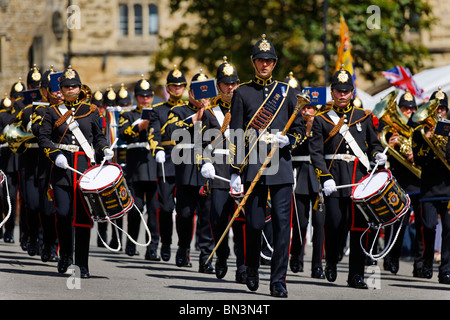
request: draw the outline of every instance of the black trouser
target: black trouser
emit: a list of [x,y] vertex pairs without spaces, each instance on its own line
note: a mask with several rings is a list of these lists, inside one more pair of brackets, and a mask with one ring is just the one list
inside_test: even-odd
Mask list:
[[39,208],[41,224],[42,232],[42,236],[43,244],[50,247],[54,245],[57,238],[56,233],[56,220],[55,209],[53,205],[53,201],[49,200],[48,193],[47,195],[48,187],[48,181],[45,179],[38,179],[39,199]]
[[[311,205],[315,203],[317,196],[317,194],[311,196],[307,195],[303,195],[295,194],[296,208],[294,209],[293,220],[293,229],[291,249],[291,256],[297,256],[303,264],[303,262],[306,240],[307,227],[309,223],[309,216]],[[324,244],[324,240],[325,232],[324,234],[325,213],[322,207],[322,211],[312,209],[311,223],[313,227],[312,242],[313,246],[312,261],[312,268],[322,267],[322,263]],[[301,236],[300,240],[299,227],[300,225]],[[297,213],[299,218],[297,220]]]
[[[261,242],[262,232],[266,222],[266,210],[268,193],[270,188],[271,203],[272,207],[271,214],[271,219],[273,230],[273,253],[271,261],[271,272],[270,283],[280,282],[285,283],[289,256],[292,198],[292,184],[286,184],[269,186],[257,184],[248,198],[245,204],[246,226],[246,266],[253,268],[258,268],[260,261]],[[245,184],[245,190],[248,190],[249,184]]]
[[[339,260],[339,254],[342,249],[342,245],[350,230],[350,246],[349,269],[348,280],[352,279],[354,275],[364,276],[365,259],[365,255],[360,245],[360,241],[363,231],[351,230],[350,229],[352,217],[352,200],[349,198],[325,197],[325,206],[326,210],[325,225],[325,249],[327,265],[333,266],[337,264]],[[355,214],[361,214],[357,208],[353,208],[356,210]]]
[[436,227],[438,223],[438,215],[440,216],[442,227],[441,256],[441,263],[439,269],[439,274],[450,273],[450,216],[449,201],[434,201],[430,202],[421,202],[421,213],[423,224],[422,228],[424,244],[424,251],[423,253],[424,263],[432,267],[432,263],[434,258],[434,246],[436,234]]
[[[213,188],[211,192],[211,222],[214,240],[216,245],[226,229],[230,220],[234,213],[237,206],[234,198],[230,196],[228,189],[221,189]],[[236,267],[238,268],[244,264],[244,233],[243,226],[246,221],[238,216],[235,220],[232,225],[233,230],[236,256]],[[219,260],[223,262],[227,260],[230,253],[230,249],[228,243],[228,231],[223,240],[217,249],[216,254]]]
[[[77,191],[74,200],[74,191],[72,186],[64,186],[54,185],[53,188],[56,213],[56,225],[61,257],[67,256],[72,258],[74,249],[75,246],[75,264],[80,267],[83,266],[88,268],[89,245],[90,237],[90,227],[86,226],[73,226],[72,222],[74,218],[74,215],[87,215],[85,210],[79,193]],[[73,243],[73,236],[75,240]]]
[[127,216],[128,222],[128,233],[131,238],[136,241],[138,240],[140,225],[142,219],[141,214],[143,214],[144,209],[144,205],[146,206],[148,217],[147,225],[151,234],[152,242],[151,240],[151,245],[158,245],[159,237],[158,225],[155,223],[156,219],[156,213],[151,207],[151,199],[155,196],[157,189],[156,181],[137,181],[130,184],[131,192],[134,198],[135,205],[138,210],[134,207],[129,211]]
[[[3,218],[1,221],[6,218],[10,209],[10,215],[9,219],[5,222],[4,226],[5,230],[4,237],[14,238],[14,231],[16,216],[17,193],[19,185],[19,176],[17,172],[15,173],[4,172],[7,180],[3,183],[2,190],[2,204]],[[9,196],[9,204],[8,201],[7,196]]]
[[[405,231],[410,219],[411,215],[411,211],[414,211],[416,227],[422,225],[421,220],[420,213],[420,209],[419,194],[415,195],[410,195],[411,207],[405,215],[403,219],[401,224],[396,222],[396,224],[385,227],[385,245],[389,244],[388,243],[392,227],[393,229],[393,236],[394,238],[400,226],[402,228],[399,232],[396,242],[393,246],[389,253],[386,257],[392,259],[392,261],[398,261],[400,257],[402,248]],[[414,252],[415,258],[423,256],[423,241],[421,232],[416,232],[414,244]]]
[[177,187],[176,218],[176,230],[179,238],[178,247],[183,250],[189,250],[194,233],[194,219],[195,213],[197,213],[198,219],[198,245],[200,249],[200,255],[199,260],[201,265],[206,262],[214,247],[210,222],[211,197],[199,195],[199,186],[182,185]]
[[25,190],[24,194],[27,205],[26,212],[26,225],[28,236],[29,241],[32,243],[38,240],[39,236],[39,229],[40,225],[39,216],[39,212],[40,208],[39,203],[39,197],[38,182],[33,178],[35,177],[31,176],[26,179],[24,183]]
[[158,178],[158,192],[159,212],[158,216],[159,220],[159,229],[161,240],[162,245],[169,245],[172,243],[173,227],[173,213],[175,206],[175,200],[174,202],[176,185],[175,184],[175,177],[171,177],[165,176],[166,183],[162,178]]

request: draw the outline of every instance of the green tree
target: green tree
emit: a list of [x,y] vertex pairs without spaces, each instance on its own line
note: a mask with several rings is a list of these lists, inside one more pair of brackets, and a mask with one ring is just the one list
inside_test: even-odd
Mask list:
[[[170,0],[171,13],[185,9],[184,14],[199,17],[179,26],[169,38],[160,38],[161,50],[154,58],[156,70],[153,81],[164,78],[171,61],[179,61],[181,69],[186,68],[186,62],[193,59],[213,76],[218,65],[224,56],[237,67],[241,81],[247,81],[253,78],[254,72],[250,62],[250,56],[253,45],[264,33],[274,45],[279,59],[274,75],[276,79],[283,80],[291,70],[303,85],[324,85],[324,66],[328,60],[328,77],[334,72],[337,56],[339,25],[339,16],[343,15],[349,28],[353,59],[357,70],[368,79],[373,80],[378,73],[399,64],[409,68],[413,73],[423,66],[422,61],[428,54],[427,49],[417,40],[405,40],[405,34],[429,29],[435,22],[430,5],[424,0],[379,0],[362,2],[354,0],[246,0]],[[379,6],[380,29],[369,29],[366,22],[373,14],[366,9],[371,5]],[[324,6],[328,6],[327,15],[327,45],[324,51]]]

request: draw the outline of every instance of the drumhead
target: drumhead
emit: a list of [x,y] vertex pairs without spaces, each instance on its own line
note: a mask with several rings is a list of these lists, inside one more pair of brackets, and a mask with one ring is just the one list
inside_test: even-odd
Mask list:
[[360,180],[361,185],[356,186],[352,192],[352,197],[354,200],[365,199],[371,196],[384,187],[386,183],[390,178],[390,173],[386,170],[380,170],[382,171],[375,172],[372,177],[369,184],[366,186],[365,184],[370,175],[368,175]]
[[84,190],[98,190],[110,185],[118,180],[121,175],[121,169],[118,165],[112,164],[105,164],[101,167],[100,165],[93,167],[86,171],[84,175],[80,178],[79,183],[80,188]]

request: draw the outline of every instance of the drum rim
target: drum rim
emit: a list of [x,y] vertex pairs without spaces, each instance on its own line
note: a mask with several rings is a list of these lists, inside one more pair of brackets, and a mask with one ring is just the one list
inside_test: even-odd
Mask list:
[[[355,198],[354,194],[359,185],[353,186],[351,194],[351,197],[353,201],[358,201],[371,199],[374,196],[378,194],[383,191],[386,187],[388,183],[386,182],[390,182],[393,177],[391,171],[387,169],[380,169],[376,171],[375,170],[374,175],[378,173],[385,172],[389,173],[388,174],[388,179],[384,182],[382,187],[378,189],[373,193],[362,198]],[[368,174],[362,178],[358,183],[362,183],[365,180],[370,177],[370,174]]]
[[[94,188],[88,189],[81,186],[81,181],[83,177],[81,177],[78,181],[78,186],[80,190],[87,192],[101,191],[111,186],[116,184],[120,179],[120,178],[124,176],[123,173],[121,166],[116,163],[112,162],[110,163],[106,163],[102,166],[108,165],[108,166],[112,165],[118,168],[120,173],[117,180],[115,180],[105,186],[103,186],[100,188]],[[85,174],[89,171],[91,171],[96,168],[101,166],[101,164],[98,164],[87,169],[84,173]]]

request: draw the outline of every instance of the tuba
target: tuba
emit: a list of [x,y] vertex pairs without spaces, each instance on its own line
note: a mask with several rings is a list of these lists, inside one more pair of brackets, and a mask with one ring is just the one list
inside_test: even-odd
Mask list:
[[434,99],[422,105],[413,116],[413,121],[414,121],[422,125],[420,129],[421,134],[425,142],[428,144],[435,154],[441,161],[445,165],[448,170],[450,170],[450,165],[447,161],[445,155],[448,138],[440,135],[434,134],[429,139],[426,135],[425,129],[434,130],[435,127],[439,119],[439,115],[436,111],[440,104],[440,102],[438,99]]
[[31,133],[25,132],[20,125],[16,123],[12,123],[4,129],[5,139],[8,145],[12,152],[16,153],[20,153],[24,152],[27,148],[25,142],[36,137]]
[[[379,120],[385,124],[379,138],[384,148],[388,147],[389,154],[391,155],[420,179],[421,173],[421,167],[408,161],[408,153],[412,152],[412,137],[413,129],[407,125],[408,120],[399,109],[396,103],[396,98],[398,94],[397,90],[395,90],[382,99],[373,109],[373,113]],[[389,133],[398,133],[399,136],[398,141],[398,149],[391,147],[387,141],[386,136]]]
[[79,101],[87,103],[90,103],[92,98],[92,92],[90,88],[90,87],[85,84],[82,84],[78,99],[79,99]]

